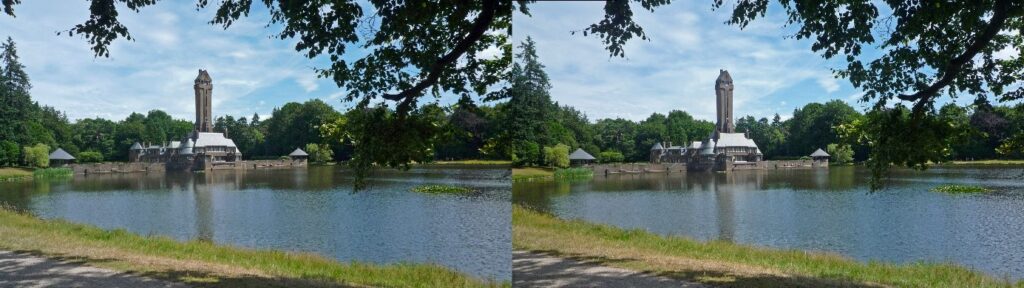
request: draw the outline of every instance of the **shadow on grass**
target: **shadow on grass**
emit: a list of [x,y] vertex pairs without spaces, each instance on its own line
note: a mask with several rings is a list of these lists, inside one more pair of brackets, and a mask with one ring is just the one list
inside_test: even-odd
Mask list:
[[[114,271],[110,269],[100,268],[95,271],[82,271],[78,268],[83,266],[98,267],[97,264],[123,262],[117,259],[105,258],[94,258],[75,256],[48,255],[38,250],[17,250],[12,253],[0,254],[0,276],[0,288],[7,282],[16,286],[31,283],[46,283],[42,286],[58,286],[86,284],[78,287],[178,287],[165,285],[177,283],[190,287],[361,287],[323,280],[280,277],[266,277],[251,275],[226,276],[202,271],[194,271],[183,269],[175,269],[160,271]],[[46,261],[15,261],[24,256],[46,258]],[[160,283],[154,279],[175,283]],[[99,269],[113,271],[106,273]]]
[[[884,285],[859,282],[840,275],[827,278],[789,275],[785,276],[765,274],[747,275],[741,275],[723,271],[709,270],[696,270],[681,269],[677,270],[637,271],[650,276],[658,276],[716,287],[852,287],[856,288],[867,287],[887,287]],[[628,263],[642,262],[640,260],[631,258],[618,258],[599,257],[566,253],[553,250],[530,250],[529,253],[548,255],[579,262],[575,264],[565,264],[549,267],[555,269],[539,269],[535,267],[525,268],[529,265],[514,267],[514,275],[534,274],[535,273],[548,275],[528,275],[533,278],[549,278],[566,273],[566,269],[577,270],[580,265],[593,265],[611,267],[629,267]],[[595,287],[604,286],[608,283],[616,283],[622,285],[622,279],[608,279],[608,275],[579,275],[576,285]],[[642,284],[650,286],[647,282]]]

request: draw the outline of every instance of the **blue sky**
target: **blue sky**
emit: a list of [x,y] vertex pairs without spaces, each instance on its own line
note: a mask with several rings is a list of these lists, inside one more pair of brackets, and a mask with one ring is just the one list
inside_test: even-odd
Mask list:
[[[194,119],[194,94],[192,86],[199,69],[207,69],[214,80],[213,111],[215,115],[251,116],[255,112],[266,118],[274,108],[293,101],[300,102],[315,98],[321,99],[340,110],[351,107],[353,103],[343,103],[339,97],[345,94],[333,81],[317,78],[313,68],[328,66],[327,58],[309,59],[293,49],[296,40],[281,40],[269,37],[281,30],[277,27],[264,28],[269,18],[261,2],[255,1],[253,13],[237,22],[227,30],[207,23],[213,16],[218,1],[211,1],[211,6],[196,12],[195,1],[160,1],[135,13],[119,4],[120,20],[127,26],[136,41],[116,40],[112,46],[110,58],[95,58],[85,39],[79,37],[57,36],[55,32],[66,30],[88,19],[88,1],[61,1],[58,7],[50,1],[24,1],[15,7],[16,18],[0,14],[0,37],[13,37],[33,84],[32,95],[34,100],[66,112],[71,119],[98,117],[119,120],[131,113],[160,109],[177,118]],[[454,96],[444,96],[441,103],[453,102]]]
[[[771,118],[776,112],[784,118],[790,117],[794,109],[811,102],[823,102],[834,99],[842,100],[862,111],[869,105],[857,102],[861,94],[846,79],[834,79],[829,68],[842,68],[845,62],[825,60],[810,50],[811,41],[788,38],[793,32],[792,27],[784,28],[785,17],[780,9],[769,9],[769,13],[743,30],[724,23],[732,11],[728,3],[724,10],[713,11],[709,1],[674,1],[668,5],[657,8],[653,14],[633,4],[635,20],[644,28],[651,41],[633,40],[626,45],[626,58],[610,58],[599,38],[570,35],[570,31],[579,30],[603,18],[603,2],[540,2],[529,5],[532,17],[517,13],[514,18],[514,40],[519,43],[529,36],[537,42],[538,52],[552,83],[551,97],[560,104],[573,106],[584,112],[593,120],[603,118],[645,119],[653,112],[665,113],[676,109],[686,111],[698,118],[710,120],[715,119],[714,81],[722,68],[728,70],[734,80],[734,112],[737,117],[748,115]],[[963,97],[958,102],[966,103],[974,100]]]

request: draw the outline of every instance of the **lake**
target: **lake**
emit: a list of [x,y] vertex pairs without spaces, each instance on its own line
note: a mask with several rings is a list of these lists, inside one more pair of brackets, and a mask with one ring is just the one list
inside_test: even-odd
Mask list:
[[[885,190],[870,193],[868,189],[869,171],[863,168],[834,167],[829,169],[746,171],[719,173],[596,176],[591,180],[572,182],[518,182],[513,184],[513,202],[569,219],[579,219],[626,228],[638,228],[665,235],[677,235],[702,240],[721,240],[760,246],[834,252],[863,261],[874,260],[901,263],[918,261],[949,262],[986,272],[997,277],[1024,278],[1024,167],[934,167],[926,171],[897,170],[890,177]],[[929,191],[932,187],[949,183],[979,185],[995,190],[989,194],[957,195]]]
[[[0,200],[31,211],[42,218],[60,218],[110,229],[121,228],[144,235],[165,235],[181,240],[200,239],[246,247],[311,252],[344,261],[358,261],[384,264],[401,262],[436,263],[480,278],[507,281],[511,279],[511,216],[509,170],[505,168],[416,168],[409,171],[380,171],[368,181],[369,190],[352,192],[352,178],[338,167],[318,166],[306,169],[219,171],[203,173],[144,173],[77,176],[69,180],[0,183]],[[449,184],[470,187],[477,191],[468,195],[435,195],[410,192],[411,188],[424,184]]]

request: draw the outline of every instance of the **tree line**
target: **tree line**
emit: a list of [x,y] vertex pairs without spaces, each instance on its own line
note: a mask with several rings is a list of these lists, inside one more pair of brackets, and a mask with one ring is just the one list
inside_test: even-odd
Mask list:
[[[549,91],[551,86],[537,54],[533,40],[528,37],[520,46],[520,53],[516,55],[512,73],[514,97],[509,101],[516,127],[510,154],[516,165],[536,165],[555,166],[545,153],[563,143],[572,151],[580,147],[603,162],[633,161],[644,162],[649,160],[650,150],[655,143],[668,142],[677,146],[688,146],[689,142],[706,140],[714,130],[714,122],[694,118],[685,111],[673,110],[666,114],[654,113],[644,120],[634,121],[620,118],[591,120],[579,110],[552,101]],[[909,120],[909,109],[898,106],[887,109],[877,109],[865,114],[839,99],[822,103],[810,103],[794,110],[792,116],[784,121],[778,113],[770,119],[745,116],[736,120],[736,130],[745,134],[756,142],[766,159],[794,159],[809,155],[818,148],[823,149],[842,162],[868,160],[873,145],[882,145],[881,141],[870,136],[882,134],[871,130],[880,127],[903,127],[907,126],[887,126],[882,123],[903,111],[902,117]],[[905,134],[921,134],[949,130],[949,141],[935,144],[948,145],[949,149],[933,149],[944,153],[938,158],[950,160],[995,159],[1022,159],[1024,155],[1017,143],[1024,138],[1024,104],[993,106],[984,100],[964,107],[951,103],[936,109],[934,122],[945,129],[932,128],[925,131],[904,131]],[[928,143],[884,143],[889,146],[919,147]]]
[[[121,120],[98,118],[69,120],[65,113],[33,101],[29,92],[32,86],[24,65],[20,63],[14,41],[9,38],[0,45],[0,135],[0,165],[18,165],[37,166],[38,160],[28,157],[39,153],[40,147],[49,152],[61,148],[73,155],[81,162],[127,161],[130,147],[136,142],[151,145],[161,145],[180,140],[195,128],[191,120],[175,119],[163,110],[152,110],[145,113],[133,113]],[[341,112],[317,98],[303,103],[290,102],[274,109],[269,117],[262,118],[258,113],[248,117],[220,116],[215,119],[214,131],[226,133],[235,143],[245,159],[270,159],[286,155],[297,148],[317,150],[306,152],[319,161],[346,161],[354,156],[354,144],[365,122],[377,120],[376,116],[394,117],[396,111],[382,107],[352,109]],[[433,129],[431,138],[421,144],[429,147],[418,160],[508,159],[497,137],[509,133],[499,126],[507,111],[505,102],[492,105],[477,105],[469,94],[463,94],[458,102],[452,105],[429,104],[418,107],[414,112],[421,121],[417,129]],[[390,143],[366,143],[370,145],[386,146]]]

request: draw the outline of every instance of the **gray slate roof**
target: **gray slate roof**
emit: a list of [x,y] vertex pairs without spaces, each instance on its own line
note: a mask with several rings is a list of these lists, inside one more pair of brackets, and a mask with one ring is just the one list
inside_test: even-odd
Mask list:
[[720,133],[717,142],[717,147],[757,147],[756,143],[751,139],[747,138],[743,133]]
[[652,150],[663,150],[664,148],[661,144],[656,142],[651,149]]
[[810,157],[829,157],[830,155],[826,153],[826,152],[819,148],[810,155]]
[[236,147],[235,143],[230,139],[226,138],[223,133],[215,132],[199,132],[196,136],[194,147],[221,146],[232,147]]
[[143,149],[140,143],[139,142],[135,142],[130,148],[130,150],[139,150]]
[[296,149],[287,156],[308,156],[308,153],[307,153],[299,148]]
[[582,148],[578,148],[578,149],[569,155],[569,159],[572,160],[595,160],[597,159],[585,151]]
[[49,158],[51,160],[74,160],[75,158],[61,148],[57,148],[54,152],[50,153]]

